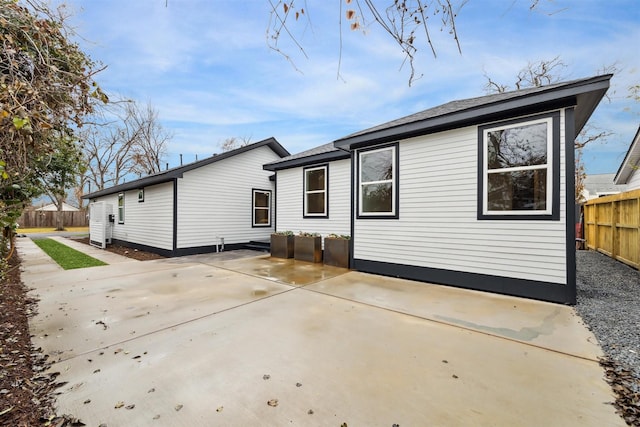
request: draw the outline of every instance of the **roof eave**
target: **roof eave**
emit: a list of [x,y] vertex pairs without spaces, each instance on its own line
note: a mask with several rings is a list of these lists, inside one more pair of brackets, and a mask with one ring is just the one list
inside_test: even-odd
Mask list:
[[640,125],[625,156],[614,178],[614,183],[619,185],[622,184],[627,184],[629,179],[637,166],[640,165]]
[[182,178],[184,172],[199,168],[243,153],[263,146],[267,146],[275,153],[282,158],[291,155],[273,136],[264,140],[233,150],[226,152],[195,162],[153,175],[125,183],[82,196],[82,199],[91,199],[130,190],[168,182],[178,178]]
[[611,75],[606,75],[593,78],[579,84],[572,84],[544,91],[504,100],[443,115],[351,137],[347,137],[336,140],[334,144],[337,148],[346,149],[427,134],[463,126],[476,124],[499,119],[508,112],[521,112],[525,114],[548,108],[552,109],[574,105],[578,107],[576,113],[576,133],[580,131],[587,121],[608,89]]
[[153,185],[156,185],[172,181],[177,178],[182,178],[182,171],[175,170],[161,175],[155,175],[139,179],[111,187],[91,193],[83,195],[81,199],[91,199],[121,192],[133,189],[139,189]]
[[287,161],[283,161],[275,163],[271,163],[263,165],[263,170],[276,171],[286,169],[327,162],[350,158],[351,155],[349,151],[340,150],[338,151],[334,151],[317,154],[309,156],[292,159]]

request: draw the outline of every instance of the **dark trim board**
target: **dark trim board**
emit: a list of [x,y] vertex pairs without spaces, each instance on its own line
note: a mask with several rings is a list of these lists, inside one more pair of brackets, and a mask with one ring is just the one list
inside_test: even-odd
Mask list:
[[[130,248],[153,253],[169,258],[174,257],[211,253],[216,253],[216,245],[202,246],[198,247],[182,248],[172,250],[164,249],[146,245],[116,239],[112,239],[112,243]],[[224,252],[226,252],[234,250],[245,249],[250,242],[245,243],[225,244],[224,247]]]
[[566,280],[569,285],[568,304],[576,304],[576,257],[575,240],[576,224],[575,217],[576,213],[575,190],[575,158],[574,141],[576,137],[575,126],[575,112],[573,108],[567,108],[565,111],[565,148],[566,200],[566,266],[567,276]]
[[172,221],[173,219],[172,236],[172,251],[175,251],[177,247],[177,236],[178,232],[177,228],[178,220],[178,179],[173,179],[173,216]]
[[[181,256],[203,254],[216,253],[216,245],[207,245],[209,246],[204,246],[184,248],[180,248],[176,250],[173,256]],[[244,249],[251,242],[244,242],[246,243],[224,244],[224,252],[235,250]]]
[[473,290],[483,291],[558,303],[569,304],[575,304],[575,283],[567,285],[553,283],[464,272],[382,262],[359,259],[352,259],[351,268],[358,271],[418,281],[451,286]]
[[[477,133],[478,143],[477,182],[477,218],[479,221],[486,220],[512,220],[516,221],[535,220],[547,220],[558,221],[560,218],[560,155],[561,151],[560,134],[560,111],[556,110],[530,116],[524,116],[512,119],[482,125],[478,126]],[[552,187],[547,190],[552,192],[551,210],[551,214],[536,214],[534,210],[529,214],[517,214],[507,211],[503,214],[485,214],[483,207],[485,196],[484,179],[485,175],[484,164],[485,153],[484,146],[484,131],[488,129],[498,128],[522,123],[526,125],[530,121],[552,118],[552,158],[550,166],[552,169]]]

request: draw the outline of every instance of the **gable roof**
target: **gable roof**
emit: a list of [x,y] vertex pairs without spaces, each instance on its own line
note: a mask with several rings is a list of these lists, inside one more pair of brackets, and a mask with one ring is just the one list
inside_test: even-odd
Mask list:
[[640,167],[640,125],[633,139],[628,151],[615,176],[614,181],[617,184],[626,184],[633,173],[636,170]]
[[[38,211],[56,211],[58,210],[57,206],[53,203],[49,203],[33,210]],[[71,205],[66,202],[63,201],[62,206],[62,211],[81,211],[78,207]]]
[[609,194],[623,192],[626,190],[626,185],[614,183],[614,178],[615,174],[611,173],[606,174],[595,174],[585,175],[583,183],[584,189],[588,192],[590,196],[595,196],[603,194]]
[[530,114],[552,108],[557,108],[575,105],[575,117],[576,135],[582,129],[609,87],[611,74],[542,86],[454,101],[355,133],[339,139],[334,142],[338,148],[349,149],[407,138],[485,122],[499,120],[509,116]]
[[350,158],[350,152],[339,149],[333,145],[335,143],[328,143],[299,153],[288,156],[281,159],[264,165],[263,169],[271,171],[275,171],[279,170],[326,162],[337,160]]
[[168,182],[178,178],[182,178],[184,173],[201,167],[206,166],[260,147],[267,146],[279,156],[284,157],[290,154],[275,138],[271,137],[262,141],[251,144],[198,161],[182,166],[173,168],[132,181],[118,185],[82,196],[83,199],[90,199],[133,189],[138,189],[157,184]]

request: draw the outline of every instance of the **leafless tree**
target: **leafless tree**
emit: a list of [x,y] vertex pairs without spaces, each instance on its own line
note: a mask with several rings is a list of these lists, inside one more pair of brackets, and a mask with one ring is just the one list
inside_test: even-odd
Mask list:
[[516,80],[512,86],[508,84],[496,82],[485,71],[484,75],[487,80],[484,88],[487,93],[503,93],[512,90],[517,90],[529,87],[538,87],[551,84],[556,83],[564,79],[563,71],[567,66],[558,55],[550,60],[541,60],[534,62],[530,62],[517,73]]
[[171,134],[165,131],[158,120],[158,113],[150,104],[142,108],[132,101],[111,103],[110,106],[94,124],[83,131],[84,151],[85,160],[87,165],[87,179],[91,186],[91,191],[96,191],[111,186],[120,184],[128,174],[144,175],[160,172],[163,158],[166,154],[167,143],[171,138]]
[[127,113],[127,120],[131,121],[134,129],[138,130],[137,138],[132,147],[131,155],[132,163],[131,171],[140,175],[147,175],[160,172],[162,167],[163,158],[167,155],[167,144],[173,136],[169,131],[165,130],[158,120],[158,112],[148,103],[145,107],[141,108],[133,104],[128,104]]
[[240,148],[250,144],[251,142],[251,137],[230,137],[222,141],[219,145],[222,151],[225,152]]

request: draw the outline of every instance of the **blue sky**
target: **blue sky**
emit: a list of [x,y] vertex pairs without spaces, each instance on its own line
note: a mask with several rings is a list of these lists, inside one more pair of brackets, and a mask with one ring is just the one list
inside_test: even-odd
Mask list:
[[[177,167],[181,153],[186,163],[220,151],[219,144],[228,137],[250,138],[252,143],[273,136],[293,154],[369,127],[457,99],[484,95],[485,73],[501,83],[514,83],[516,73],[530,62],[559,57],[569,66],[560,71],[564,80],[593,76],[614,63],[619,72],[614,76],[608,99],[602,102],[589,123],[613,133],[606,143],[595,143],[587,148],[583,156],[588,173],[615,173],[640,123],[640,104],[629,99],[628,87],[640,82],[640,6],[637,0],[540,0],[540,8],[529,12],[530,0],[470,0],[459,10],[457,25],[462,54],[458,52],[455,42],[434,22],[431,30],[437,54],[435,59],[427,45],[423,45],[416,60],[417,71],[424,76],[409,87],[409,67],[401,68],[404,56],[388,37],[374,25],[363,32],[342,31],[342,60],[338,79],[340,35],[339,28],[339,0],[295,2],[306,10],[311,21],[300,20],[291,27],[307,53],[308,59],[284,37],[280,47],[291,56],[296,68],[267,46],[265,35],[269,20],[269,0],[145,0],[67,0],[81,48],[97,61],[109,66],[96,77],[100,85],[109,93],[152,104],[158,111],[162,125],[174,134],[166,161]],[[392,0],[377,0],[375,4],[387,4]]]

